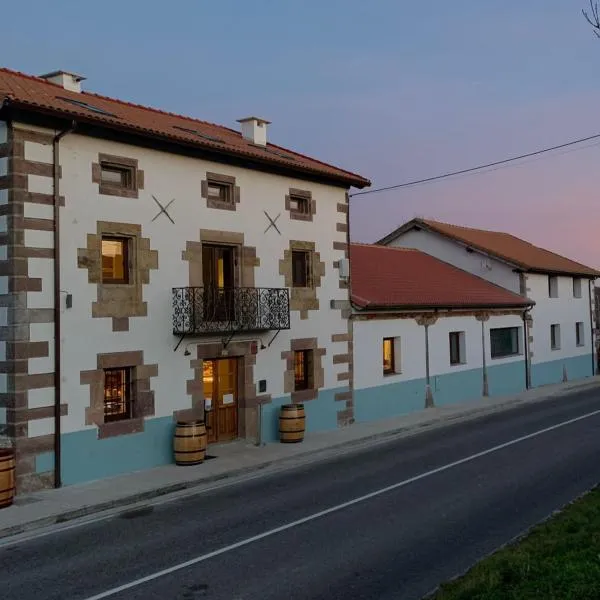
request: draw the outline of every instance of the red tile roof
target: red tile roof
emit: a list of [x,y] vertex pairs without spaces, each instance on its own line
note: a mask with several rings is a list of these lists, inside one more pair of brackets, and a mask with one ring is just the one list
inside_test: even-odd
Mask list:
[[[169,141],[183,146],[203,148],[219,154],[223,154],[301,173],[306,177],[316,176],[351,186],[362,188],[370,185],[370,181],[362,176],[272,144],[263,147],[255,145],[243,138],[240,132],[221,126],[148,107],[130,103],[88,92],[73,92],[43,79],[6,69],[0,68],[0,101],[22,109],[68,118],[106,128]],[[101,111],[97,112],[71,102],[85,102]]]
[[413,219],[378,242],[386,244],[401,233],[417,227],[422,227],[463,243],[475,249],[505,261],[525,271],[583,276],[588,277],[600,277],[599,271],[545,249],[539,247],[517,237],[507,233],[477,229],[449,224],[426,219]]
[[351,292],[353,303],[362,308],[469,308],[522,307],[535,304],[530,300],[448,264],[418,250],[365,244],[351,244],[350,249],[351,273]]

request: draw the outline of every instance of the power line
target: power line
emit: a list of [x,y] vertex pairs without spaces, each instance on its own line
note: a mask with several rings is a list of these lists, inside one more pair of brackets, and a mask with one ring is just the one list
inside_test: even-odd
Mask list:
[[554,151],[571,146],[600,138],[600,133],[587,137],[574,140],[558,145],[538,150],[532,152],[509,158],[473,167],[459,170],[421,179],[409,181],[394,185],[357,192],[350,194],[350,197],[375,193],[414,186],[440,180],[459,175],[470,173],[520,160]]

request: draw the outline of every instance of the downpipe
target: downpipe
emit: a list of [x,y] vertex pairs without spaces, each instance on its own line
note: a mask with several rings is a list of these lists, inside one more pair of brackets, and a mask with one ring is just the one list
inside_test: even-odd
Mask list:
[[70,126],[54,136],[53,141],[53,211],[54,273],[53,289],[54,293],[54,386],[55,390],[54,405],[54,488],[60,488],[62,484],[61,471],[61,379],[62,372],[61,357],[61,329],[60,262],[60,140],[65,136],[75,130],[77,122],[73,121]]

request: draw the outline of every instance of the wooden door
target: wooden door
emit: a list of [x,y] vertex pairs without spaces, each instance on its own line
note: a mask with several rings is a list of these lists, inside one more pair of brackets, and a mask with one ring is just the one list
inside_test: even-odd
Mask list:
[[211,409],[205,413],[205,419],[208,431],[208,443],[222,442],[236,439],[238,435],[238,396],[237,375],[238,359],[227,358],[225,359],[203,360],[204,391],[205,399],[211,398]]
[[233,295],[235,262],[234,257],[234,248],[230,246],[202,245],[202,261],[204,296],[204,317],[206,321],[233,321]]

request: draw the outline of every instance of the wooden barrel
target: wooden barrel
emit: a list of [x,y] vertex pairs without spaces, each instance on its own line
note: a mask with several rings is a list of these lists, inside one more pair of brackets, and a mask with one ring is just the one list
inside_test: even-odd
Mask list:
[[15,457],[13,449],[0,449],[0,509],[12,505],[15,494]]
[[174,449],[175,461],[177,465],[186,466],[201,464],[204,461],[207,447],[207,433],[205,423],[199,420],[186,422],[178,421],[176,425],[174,437]]
[[292,404],[288,405],[282,405],[279,420],[279,430],[281,443],[295,443],[302,442],[304,438],[305,426],[305,413],[303,404]]

